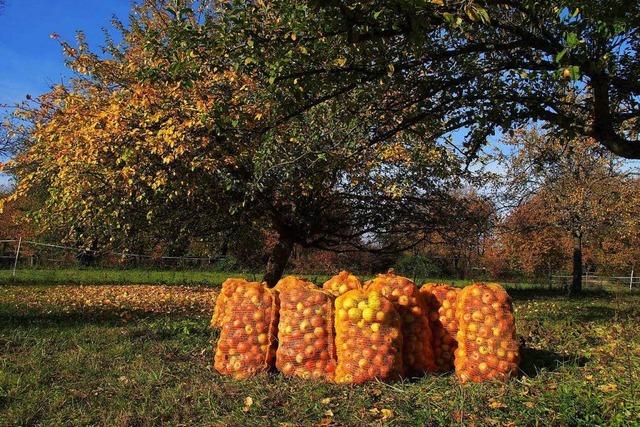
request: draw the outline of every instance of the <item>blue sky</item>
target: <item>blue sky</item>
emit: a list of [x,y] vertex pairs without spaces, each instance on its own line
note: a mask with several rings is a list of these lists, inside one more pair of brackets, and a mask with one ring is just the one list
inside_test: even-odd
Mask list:
[[49,37],[51,33],[57,33],[65,40],[73,42],[77,30],[84,30],[90,43],[97,48],[104,40],[101,28],[111,29],[110,19],[114,14],[125,21],[132,3],[128,0],[5,0],[4,10],[0,11],[0,104],[12,103],[23,99],[27,93],[35,95],[46,91],[51,84],[58,82],[70,74],[65,68],[59,43]]
[[[77,30],[83,30],[91,46],[95,49],[102,45],[104,40],[101,28],[106,28],[114,32],[110,22],[114,15],[123,20],[127,19],[132,1],[128,0],[5,0],[5,6],[0,12],[0,104],[13,104],[22,100],[28,94],[35,96],[47,91],[50,86],[68,78],[70,74],[65,67],[59,43],[49,37],[51,33],[58,33],[63,40],[73,42]],[[6,183],[6,179],[0,178],[0,184]]]

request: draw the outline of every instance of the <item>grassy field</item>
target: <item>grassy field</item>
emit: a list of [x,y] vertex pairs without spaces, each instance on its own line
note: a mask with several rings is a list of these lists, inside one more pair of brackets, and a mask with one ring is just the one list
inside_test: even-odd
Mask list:
[[124,284],[128,283],[145,284],[184,284],[219,285],[228,277],[243,277],[255,280],[260,276],[244,272],[226,272],[195,270],[156,270],[134,269],[106,269],[90,268],[84,269],[63,268],[59,269],[29,269],[17,270],[15,278],[10,270],[0,270],[0,283],[15,284],[40,284],[44,285],[55,284]]
[[[44,285],[57,284],[126,284],[130,283],[143,284],[162,284],[173,285],[177,284],[220,285],[227,277],[243,277],[253,280],[260,280],[263,273],[241,272],[228,272],[197,270],[156,270],[134,269],[114,269],[88,268],[84,269],[70,268],[62,268],[60,269],[18,269],[14,278],[11,270],[5,269],[0,271],[0,284],[40,284]],[[443,282],[461,285],[468,284],[470,280],[459,280],[416,277],[416,283],[433,282]],[[329,279],[330,275],[307,274],[303,275],[315,283],[321,284]],[[371,277],[362,276],[367,279]]]
[[528,289],[512,290],[524,356],[521,377],[506,384],[459,385],[451,374],[413,379],[391,384],[376,383],[356,387],[332,385],[285,378],[274,372],[241,383],[218,375],[212,370],[213,346],[218,333],[207,328],[215,286],[151,286],[147,285],[51,286],[24,283],[0,285],[0,425],[370,425],[636,425],[640,423],[640,295],[623,291],[589,293],[582,299],[568,299],[552,292]]

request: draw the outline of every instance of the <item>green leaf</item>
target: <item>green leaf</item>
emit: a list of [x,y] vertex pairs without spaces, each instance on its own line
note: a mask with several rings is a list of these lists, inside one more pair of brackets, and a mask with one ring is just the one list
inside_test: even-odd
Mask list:
[[478,16],[480,21],[485,24],[489,24],[490,22],[490,17],[487,11],[483,8],[477,7],[476,12]]
[[579,42],[577,34],[573,32],[567,34],[566,39],[567,46],[570,48],[572,48],[578,45],[578,41]]
[[570,67],[569,68],[571,75],[571,79],[574,81],[576,81],[580,79],[581,77],[580,67],[575,65]]
[[569,49],[565,48],[556,55],[555,60],[555,61],[559,63],[566,54],[569,51],[567,50]]

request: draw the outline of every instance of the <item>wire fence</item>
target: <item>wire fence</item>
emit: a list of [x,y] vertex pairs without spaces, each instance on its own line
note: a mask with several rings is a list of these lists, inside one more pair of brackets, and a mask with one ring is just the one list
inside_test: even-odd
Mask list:
[[[119,251],[96,251],[54,243],[41,242],[24,238],[16,239],[0,239],[0,280],[19,280],[44,283],[150,283],[219,284],[232,274],[256,280],[261,280],[262,271],[256,270],[239,269],[227,256],[187,256],[153,255]],[[523,275],[521,279],[500,282],[512,288],[522,288],[531,287],[555,289],[567,289],[572,280],[572,276],[567,274],[551,274],[544,278],[528,277]],[[607,276],[588,273],[583,276],[583,288],[595,288],[609,286],[640,289],[640,277],[631,269],[629,276]],[[409,272],[400,272],[410,277],[417,283],[425,281],[436,281],[462,284],[476,280],[488,280],[481,268],[478,276],[466,280],[446,278],[419,277]],[[316,283],[321,283],[329,278],[329,272],[306,272],[306,276]]]
[[[629,276],[611,276],[588,274],[582,275],[582,286],[586,288],[593,287],[601,287],[609,285],[622,286],[627,286],[630,290],[640,287],[640,277],[636,276],[635,275],[632,269]],[[573,275],[552,275],[551,287],[559,287],[564,289],[568,287],[573,279]]]
[[193,282],[208,282],[213,280],[206,274],[224,269],[227,258],[223,256],[184,256],[154,255],[113,251],[97,251],[57,244],[18,238],[18,239],[0,239],[0,277],[23,278],[33,277],[50,278],[54,281],[63,280],[78,269],[84,270],[75,274],[80,281],[84,278],[89,280],[121,282],[132,280],[139,280],[145,282],[174,282],[178,281]]

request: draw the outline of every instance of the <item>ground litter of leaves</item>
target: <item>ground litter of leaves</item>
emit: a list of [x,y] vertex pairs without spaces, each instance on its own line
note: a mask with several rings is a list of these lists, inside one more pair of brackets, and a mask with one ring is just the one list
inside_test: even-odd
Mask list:
[[37,288],[9,286],[1,294],[5,303],[13,304],[16,309],[25,311],[34,310],[52,313],[57,312],[67,313],[104,314],[118,315],[124,318],[131,318],[134,313],[145,314],[208,314],[212,311],[216,290],[210,287],[181,286],[137,285],[120,285],[116,286],[102,285],[60,285],[51,287]]
[[475,384],[460,386],[451,374],[360,386],[343,386],[286,378],[274,373],[239,382],[220,376],[212,370],[213,346],[218,334],[208,328],[215,288],[203,286],[107,285],[64,286],[0,285],[0,425],[364,425],[637,425],[640,421],[640,294],[621,290],[590,292],[582,299],[569,299],[545,290],[512,291],[520,341],[524,347],[521,377],[506,384]]

